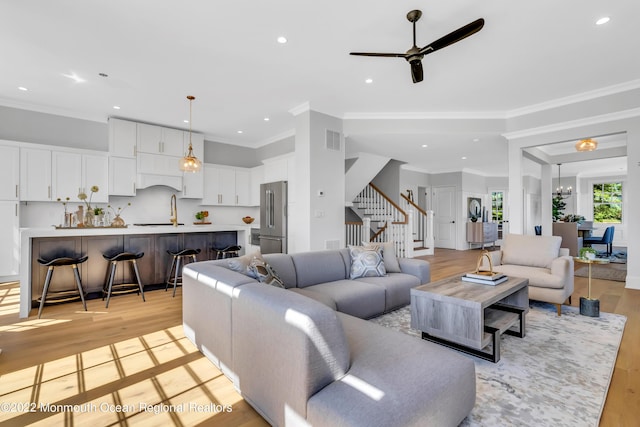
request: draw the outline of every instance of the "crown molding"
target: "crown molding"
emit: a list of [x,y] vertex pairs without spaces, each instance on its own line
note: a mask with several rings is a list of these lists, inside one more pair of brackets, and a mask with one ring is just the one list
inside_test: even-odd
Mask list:
[[310,102],[307,101],[295,107],[294,107],[287,111],[294,116],[298,116],[298,115],[311,110]]
[[640,116],[640,108],[633,108],[635,109],[626,110],[595,116],[587,117],[575,120],[569,121],[511,132],[504,133],[501,135],[508,140],[512,140],[571,129],[579,127],[632,118]]
[[505,113],[505,118],[509,119],[555,108],[599,98],[606,96],[620,93],[640,88],[640,79],[630,81],[593,90],[536,104],[531,105],[516,109],[510,110]]
[[486,112],[398,112],[364,113],[350,112],[343,114],[343,120],[413,120],[436,119],[480,119],[484,120],[489,119],[506,119],[505,112],[489,111]]
[[254,147],[259,148],[268,145],[272,143],[277,142],[282,140],[296,135],[295,129],[290,129],[281,133],[268,138],[262,140],[258,142]]

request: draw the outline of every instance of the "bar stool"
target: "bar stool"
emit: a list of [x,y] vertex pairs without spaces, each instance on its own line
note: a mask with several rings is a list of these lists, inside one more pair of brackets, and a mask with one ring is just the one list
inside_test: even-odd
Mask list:
[[[123,252],[112,255],[103,254],[103,257],[110,262],[110,269],[109,269],[103,290],[103,301],[106,294],[106,308],[108,308],[111,295],[113,293],[117,294],[133,292],[137,292],[142,296],[143,302],[146,302],[144,295],[143,286],[136,261],[144,256],[144,252],[133,253],[129,252]],[[114,284],[118,261],[129,261],[135,274],[136,283],[128,283]]]
[[196,262],[197,260],[196,255],[200,253],[201,249],[188,249],[190,248],[174,252],[167,249],[167,253],[173,257],[171,266],[168,273],[166,283],[165,291],[167,291],[169,285],[173,284],[173,297],[175,297],[177,285],[182,285],[182,271],[181,269],[184,265],[185,258],[191,258],[192,262]]
[[241,246],[237,245],[232,245],[225,248],[221,249],[212,248],[215,253],[215,259],[223,259],[227,258],[238,257],[239,255],[239,251],[241,250]]
[[38,318],[40,318],[45,303],[47,298],[50,284],[55,267],[68,266],[72,267],[77,287],[77,292],[73,290],[60,291],[52,292],[52,300],[49,302],[61,302],[73,300],[79,297],[82,301],[85,312],[87,308],[80,276],[78,270],[78,264],[84,263],[89,258],[86,255],[80,258],[68,257],[61,257],[50,260],[39,258],[37,260],[40,264],[48,267],[47,273],[41,298],[38,313]]

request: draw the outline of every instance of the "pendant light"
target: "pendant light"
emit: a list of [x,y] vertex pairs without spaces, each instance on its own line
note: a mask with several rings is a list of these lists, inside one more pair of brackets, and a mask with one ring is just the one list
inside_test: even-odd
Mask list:
[[597,141],[591,138],[587,138],[579,141],[575,144],[575,149],[579,152],[592,151],[596,150],[597,146]]
[[570,186],[565,190],[561,184],[561,180],[560,169],[561,163],[558,163],[558,182],[559,186],[557,187],[555,192],[553,194],[554,198],[558,198],[565,199],[571,196],[572,194],[572,187]]
[[189,143],[188,150],[184,157],[180,159],[179,164],[180,170],[186,172],[190,172],[194,173],[201,170],[202,162],[198,159],[197,159],[193,153],[192,142],[191,143],[192,131],[192,101],[196,98],[193,96],[186,96],[190,103],[189,128]]

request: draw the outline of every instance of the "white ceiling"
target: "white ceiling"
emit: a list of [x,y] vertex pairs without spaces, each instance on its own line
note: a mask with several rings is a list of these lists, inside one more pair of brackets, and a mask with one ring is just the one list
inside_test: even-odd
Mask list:
[[[291,133],[295,121],[289,110],[308,102],[311,109],[340,117],[369,114],[431,113],[498,117],[527,106],[640,79],[640,40],[635,31],[636,18],[640,15],[640,2],[629,0],[543,0],[526,2],[509,0],[406,1],[360,0],[341,1],[279,0],[267,1],[71,0],[0,0],[0,44],[3,64],[0,70],[0,104],[102,121],[110,115],[185,129],[189,111],[187,95],[197,96],[193,106],[193,130],[205,133],[209,140],[256,147]],[[499,135],[407,133],[399,132],[380,135],[349,135],[349,150],[365,149],[405,161],[418,168],[432,172],[463,169],[486,172],[489,158],[494,172],[506,175],[506,145]],[[401,58],[350,57],[349,51],[402,52],[411,47],[411,25],[404,17],[409,10],[418,8],[424,13],[417,25],[418,46],[424,45],[482,16],[486,21],[484,29],[469,38],[424,58],[424,82],[413,85],[408,64]],[[596,27],[596,19],[607,14],[612,22]],[[78,83],[63,75],[74,74],[87,81]],[[275,39],[282,34],[288,38],[288,44],[278,44]],[[504,170],[495,168],[499,157],[504,155]]]

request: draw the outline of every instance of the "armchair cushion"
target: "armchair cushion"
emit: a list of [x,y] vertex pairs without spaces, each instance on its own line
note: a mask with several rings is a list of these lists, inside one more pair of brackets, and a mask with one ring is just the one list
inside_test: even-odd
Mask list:
[[552,261],[559,256],[559,251],[562,239],[560,236],[536,236],[535,238],[525,235],[508,234],[505,238],[502,250],[502,258],[501,263],[506,264],[525,265],[544,268],[551,268]]

